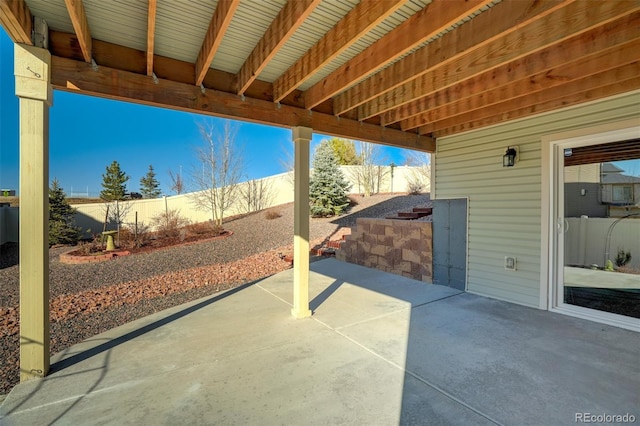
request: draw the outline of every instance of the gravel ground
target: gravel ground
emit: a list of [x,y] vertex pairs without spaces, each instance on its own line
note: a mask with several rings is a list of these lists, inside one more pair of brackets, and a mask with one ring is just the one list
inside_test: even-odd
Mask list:
[[[281,260],[281,255],[292,251],[293,204],[270,208],[282,216],[268,221],[263,211],[225,222],[224,228],[233,232],[232,236],[224,239],[181,246],[119,258],[112,261],[90,264],[70,265],[59,263],[59,255],[71,249],[67,247],[52,248],[50,252],[51,354],[57,353],[92,336],[155,312],[274,274],[288,268],[289,264]],[[6,244],[0,248],[0,381],[0,395],[8,393],[18,381],[19,338],[18,333],[19,273],[16,245]],[[346,215],[336,218],[312,219],[310,229],[312,246],[340,232],[341,228],[354,226],[358,217],[385,217],[399,211],[408,211],[413,207],[430,206],[428,194],[415,196],[383,194],[367,198],[354,196],[356,204]]]

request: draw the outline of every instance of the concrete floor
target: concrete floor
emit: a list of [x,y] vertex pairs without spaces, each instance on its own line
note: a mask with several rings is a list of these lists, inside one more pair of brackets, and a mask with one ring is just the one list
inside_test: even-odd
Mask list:
[[167,424],[350,424],[383,425],[406,424],[479,424],[548,425],[575,424],[578,412],[594,415],[632,415],[640,422],[640,335],[630,331],[459,292],[330,259],[313,263],[310,285],[314,317],[297,321],[290,316],[292,270],[250,285],[153,315],[95,337],[55,357],[51,376],[16,386],[0,408],[1,425]]

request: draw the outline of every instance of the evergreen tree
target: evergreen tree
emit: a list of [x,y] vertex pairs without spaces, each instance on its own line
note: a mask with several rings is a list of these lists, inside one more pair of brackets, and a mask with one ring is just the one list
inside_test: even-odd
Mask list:
[[149,169],[145,176],[140,179],[140,190],[143,198],[157,198],[161,193],[159,187],[160,185],[157,179],[152,165],[149,165]]
[[76,244],[79,238],[79,234],[80,228],[75,226],[74,216],[75,210],[70,205],[67,200],[63,190],[59,185],[58,179],[53,178],[52,185],[49,189],[49,245],[64,244]]
[[102,185],[103,189],[100,193],[100,198],[106,201],[111,201],[122,200],[125,198],[126,188],[126,183],[129,179],[125,172],[122,171],[118,162],[114,160],[106,169],[106,173],[102,175],[103,179]]
[[309,192],[310,200],[310,212],[313,217],[325,217],[342,214],[349,205],[349,200],[347,196],[347,192],[350,188],[350,184],[346,181],[344,176],[337,163],[333,149],[328,141],[323,141],[318,147],[315,153],[313,161],[313,174],[310,180]]

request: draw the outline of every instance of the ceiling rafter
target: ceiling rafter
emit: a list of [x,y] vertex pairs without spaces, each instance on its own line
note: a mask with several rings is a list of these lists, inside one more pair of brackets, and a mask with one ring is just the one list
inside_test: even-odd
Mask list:
[[155,44],[155,29],[157,6],[157,0],[148,0],[148,6],[147,29],[147,45],[146,58],[147,66],[146,72],[148,76],[152,76],[153,72],[154,44]]
[[[640,88],[640,62],[636,61],[622,67],[606,71],[566,83],[561,90],[550,88],[534,93],[509,99],[486,108],[477,109],[454,117],[449,117],[420,127],[419,134],[435,134],[441,136],[446,133],[445,129],[467,126],[477,127],[481,123],[486,123],[496,116],[508,117],[509,120],[543,112],[562,107],[585,102],[595,99],[595,93],[599,93],[598,97],[611,96],[618,93],[621,87],[628,91]],[[597,89],[603,89],[602,91],[596,92]]]
[[518,29],[532,21],[540,18],[569,2],[565,0],[558,0],[546,1],[529,0],[525,1],[504,1],[492,7],[460,26],[454,31],[449,32],[420,49],[334,97],[334,115],[340,115],[399,86],[424,74],[436,66],[440,66],[461,56],[471,49],[479,47]]
[[273,84],[274,102],[278,102],[302,84],[315,73],[352,45],[368,32],[388,17],[404,4],[406,0],[370,0],[358,4],[350,11],[293,65],[278,78]]
[[433,152],[435,148],[435,141],[429,137],[351,120],[341,119],[328,114],[310,112],[304,109],[285,105],[276,106],[273,102],[250,98],[241,99],[236,94],[209,89],[204,92],[194,85],[161,79],[156,84],[145,76],[137,73],[120,70],[101,65],[98,70],[80,61],[52,56],[52,84],[55,89],[84,93],[107,98],[170,108],[195,113],[231,118],[241,117],[249,121],[287,127],[300,126],[310,127],[320,133],[396,146]]
[[491,2],[491,0],[435,0],[418,12],[329,75],[314,85],[305,92],[305,105],[309,110],[325,100],[334,96],[385,65],[407,53],[412,49]]
[[82,0],[65,0],[65,4],[81,49],[83,57],[85,62],[91,63],[92,59],[92,40],[87,18]]
[[[507,35],[468,53],[456,60],[437,67],[416,79],[406,83],[358,107],[358,118],[362,120],[378,115],[440,90],[497,67],[508,61],[517,59],[579,34],[636,11],[640,8],[640,2],[631,1],[621,2],[601,2],[579,1],[568,5],[524,27],[519,31]],[[571,25],[575,22],[581,22],[581,26]]]
[[540,104],[533,107],[528,107],[512,110],[506,113],[498,114],[494,116],[469,122],[438,131],[438,132],[432,136],[440,138],[466,132],[475,130],[509,121],[524,119],[535,115],[552,112],[559,109],[563,109],[576,106],[578,105],[632,92],[640,92],[640,86],[637,80],[631,79],[625,81],[621,81],[607,86],[590,89],[580,94],[569,95]]
[[[582,102],[635,87],[630,81],[640,56],[640,0],[601,1],[579,0],[523,0],[498,2],[487,9],[483,7],[489,0],[435,0],[399,25],[386,18],[402,7],[406,0],[370,0],[357,2],[331,29],[324,23],[317,3],[325,0],[285,0],[274,20],[237,6],[239,0],[216,0],[202,45],[194,52],[167,50],[172,57],[156,55],[158,37],[170,34],[176,29],[155,26],[159,0],[142,0],[148,8],[146,34],[121,34],[126,38],[136,36],[147,46],[138,50],[100,40],[92,40],[87,22],[118,19],[120,6],[94,9],[80,0],[64,0],[74,27],[69,34],[50,29],[48,48],[65,77],[56,87],[117,99],[280,126],[307,125],[322,133],[401,146],[431,150],[436,146],[430,138],[415,139],[417,134],[442,136]],[[33,21],[53,19],[59,8],[40,0],[0,0],[0,22],[14,42],[31,42]],[[283,45],[289,46],[304,42],[300,29],[303,19],[321,27],[324,36],[283,72],[280,62],[272,60]],[[248,18],[268,29],[257,44],[244,38],[224,39],[226,32],[237,31]],[[361,47],[353,59],[344,59],[339,54],[369,32],[382,30],[387,34],[369,47]],[[239,62],[237,57],[216,54],[223,40],[252,53]],[[300,85],[334,62],[338,69],[305,92],[299,90]],[[189,12],[197,14],[201,6],[179,9],[169,5],[161,17],[190,20]],[[111,41],[124,38],[112,35],[101,25],[101,38]],[[326,100],[319,104],[309,103],[317,89]],[[273,82],[260,80],[261,73],[280,76]],[[28,12],[32,3],[39,5],[36,18]],[[94,60],[101,66],[96,70],[85,62]],[[134,15],[134,10],[124,6],[121,13]],[[438,28],[428,44],[417,50]],[[177,44],[186,41],[175,34]],[[210,68],[219,62],[222,69]]]
[[534,101],[536,93],[558,87],[562,85],[565,89],[571,87],[569,83],[579,80],[617,68],[621,69],[630,63],[640,61],[640,39],[617,46],[595,55],[584,57],[576,61],[508,84],[458,101],[429,110],[415,118],[405,130],[422,126],[421,130],[427,130],[433,125],[432,132],[436,127],[438,122],[445,120],[455,120],[457,116],[481,109],[490,109],[492,106],[511,99],[522,98],[520,106],[525,106],[526,102]]
[[225,32],[230,24],[234,14],[239,5],[240,0],[219,0],[204,38],[203,43],[195,63],[195,85],[201,85],[207,72],[219,47]]
[[321,0],[288,0],[285,5],[271,24],[241,68],[237,77],[237,93],[242,95],[248,87],[258,76],[266,66],[313,11],[321,2]]
[[31,45],[33,44],[31,36],[33,25],[33,19],[29,9],[24,0],[0,0],[0,22],[6,30],[8,34],[15,42]]
[[[514,61],[505,64],[489,72],[476,76],[457,85],[440,91],[400,108],[383,114],[383,124],[389,124],[389,116],[398,121],[400,109],[404,109],[403,114],[409,117],[401,120],[401,128],[406,131],[434,121],[446,111],[453,115],[467,111],[464,106],[468,98],[483,98],[482,104],[486,105],[490,97],[486,92],[502,92],[512,90],[516,93],[525,93],[545,85],[559,86],[569,81],[570,75],[587,75],[611,68],[617,60],[617,66],[640,58],[640,48],[637,54],[628,44],[636,44],[640,37],[640,13],[635,13],[577,36],[563,42]],[[617,51],[625,52],[622,57],[617,56],[610,62],[606,58]],[[409,109],[417,114],[409,116]]]
[[621,19],[593,29],[584,33],[521,58],[501,65],[490,71],[463,81],[459,84],[446,88],[386,112],[381,115],[383,126],[402,121],[404,126],[411,127],[408,120],[432,108],[436,105],[444,105],[509,83],[514,80],[518,80],[564,63],[570,62],[584,56],[591,55],[612,45],[616,45],[638,37],[640,30],[640,13],[636,12]]

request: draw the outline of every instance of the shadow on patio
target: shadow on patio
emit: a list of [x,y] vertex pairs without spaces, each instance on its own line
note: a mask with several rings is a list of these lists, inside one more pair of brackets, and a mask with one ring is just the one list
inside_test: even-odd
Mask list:
[[640,369],[637,362],[640,340],[634,332],[472,295],[329,259],[311,264],[312,320],[294,320],[289,314],[292,286],[292,270],[234,290],[147,317],[108,332],[73,347],[53,360],[53,373],[44,380],[17,385],[0,408],[0,419],[8,425],[112,423],[117,424],[575,424],[576,413],[631,414],[639,419]]

